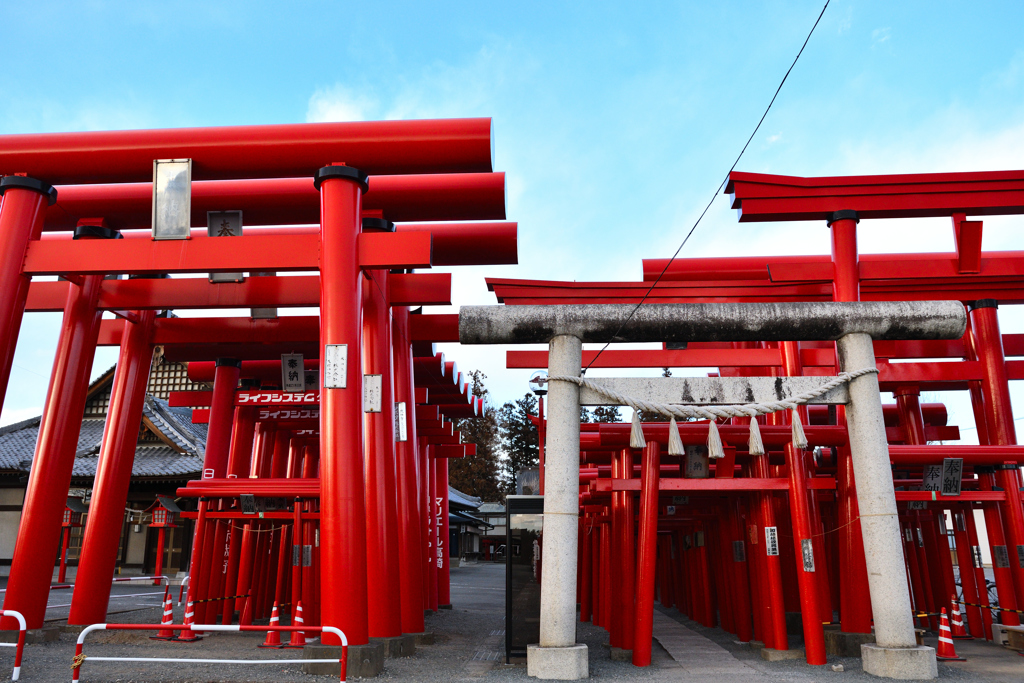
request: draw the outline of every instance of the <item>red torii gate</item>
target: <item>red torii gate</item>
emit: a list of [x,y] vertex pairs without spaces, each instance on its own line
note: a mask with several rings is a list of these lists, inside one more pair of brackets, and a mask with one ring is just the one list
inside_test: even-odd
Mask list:
[[[103,445],[71,621],[83,623],[102,620],[109,583],[109,533],[102,524],[121,514],[152,347],[158,343],[184,360],[226,356],[262,360],[306,342],[305,354],[324,360],[324,349],[348,348],[348,362],[332,371],[320,397],[320,510],[323,546],[320,600],[324,622],[343,628],[353,646],[367,642],[368,635],[392,636],[422,626],[422,604],[404,604],[398,633],[376,631],[395,628],[395,596],[367,592],[366,532],[396,525],[391,501],[385,516],[365,524],[364,480],[363,420],[373,436],[391,433],[390,400],[382,415],[365,418],[362,409],[363,367],[395,366],[395,390],[415,406],[408,304],[447,301],[450,279],[428,275],[396,273],[387,287],[363,286],[364,273],[382,283],[391,269],[465,263],[515,262],[515,224],[401,225],[396,233],[361,233],[364,217],[393,220],[504,220],[504,177],[491,173],[493,148],[489,119],[358,123],[15,136],[0,138],[0,240],[5,246],[0,262],[0,356],[0,398],[6,387],[23,310],[64,310],[65,318],[5,602],[25,613],[32,628],[41,624],[52,561],[48,539],[57,537],[52,500],[64,500],[88,376],[96,342],[120,343],[121,352]],[[225,247],[198,233],[185,241],[157,242],[115,232],[148,225],[153,159],[191,158],[194,226],[205,210],[243,208],[247,225],[300,224],[295,228],[252,228]],[[397,447],[399,472],[377,471],[372,481],[405,500],[402,546],[412,552],[426,543],[414,521],[427,494],[424,469],[411,464],[427,455],[414,436],[407,443],[370,448],[375,455]],[[196,321],[156,317],[156,309],[180,307],[265,307],[320,305],[320,320],[234,321],[212,339]],[[207,464],[220,477],[243,473],[244,431],[236,445],[212,401]],[[244,285],[212,285],[203,279],[103,281],[107,272],[135,274],[319,271],[319,277],[250,277]],[[70,282],[29,284],[32,275],[61,274]],[[401,579],[415,584],[414,559],[402,558]],[[217,375],[238,380],[239,367],[223,363]],[[369,625],[368,596],[383,619]],[[100,321],[102,310],[115,311],[124,321]],[[59,231],[73,228],[81,239],[69,243]],[[281,458],[264,458],[264,465],[278,472]],[[230,383],[214,377],[215,392]],[[381,567],[394,580],[393,565]],[[392,305],[393,329],[386,322]],[[200,519],[209,506],[200,502]]]
[[[583,283],[488,279],[488,286],[505,304],[636,303],[646,296],[649,303],[752,301],[872,300],[958,299],[972,305],[973,330],[960,342],[925,343],[885,342],[877,345],[882,390],[896,390],[903,445],[891,448],[892,462],[909,465],[935,461],[945,453],[978,467],[981,490],[969,493],[970,499],[981,501],[992,529],[991,544],[1005,548],[1001,528],[1005,524],[1010,545],[1024,543],[1020,498],[994,489],[1020,490],[1016,464],[1021,461],[1022,449],[1015,447],[1006,381],[1024,375],[1018,361],[1005,362],[1005,355],[1023,353],[1019,335],[999,335],[992,299],[1005,303],[1024,303],[1024,252],[981,252],[982,223],[966,217],[1024,213],[1024,172],[1003,172],[807,179],[734,172],[727,187],[742,221],[826,220],[833,231],[833,256],[751,257],[644,261],[644,281]],[[594,367],[719,367],[724,375],[785,374],[831,374],[835,361],[833,349],[807,343],[798,348],[729,348],[740,345],[692,344],[684,350],[604,350]],[[957,248],[955,254],[859,255],[855,246],[858,218],[951,217]],[[980,448],[924,447],[928,434],[916,393],[922,388],[972,390],[982,444],[998,444]],[[854,597],[864,591],[863,564],[854,551],[840,565],[842,631],[867,633],[871,616]],[[851,472],[839,462],[836,484],[843,508],[838,528],[844,548],[860,543]],[[581,451],[617,463],[611,455],[628,445],[628,428],[605,445],[605,425],[600,425],[601,434],[581,433]],[[1013,609],[1015,594],[1024,596],[1024,560],[1019,568],[1000,570],[999,589]],[[508,367],[546,367],[546,352],[509,351]],[[706,484],[671,480],[670,490],[712,490],[723,487],[717,476]],[[887,358],[959,358],[960,363],[888,363]],[[898,492],[898,500],[924,500],[930,492]],[[621,620],[601,610],[600,623],[614,630]],[[814,639],[808,637],[808,661],[823,660],[823,652],[812,652]],[[597,491],[613,491],[594,480],[582,501]],[[584,351],[584,366],[597,358],[597,351]],[[435,315],[438,329],[450,323]],[[991,465],[1000,466],[997,475],[989,474]],[[1014,623],[1015,615],[1009,611],[1006,623]],[[593,559],[607,554],[607,545]],[[1002,436],[989,437],[998,428]]]

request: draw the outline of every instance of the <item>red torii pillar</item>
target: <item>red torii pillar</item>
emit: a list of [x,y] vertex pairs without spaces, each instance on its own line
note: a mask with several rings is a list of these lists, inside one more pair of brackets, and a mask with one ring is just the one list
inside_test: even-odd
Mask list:
[[136,322],[125,320],[119,357],[115,374],[94,484],[93,495],[82,541],[82,551],[68,620],[68,624],[89,624],[103,622],[106,615],[130,480],[152,358],[151,338],[155,311],[135,311]]
[[[240,374],[241,361],[233,358],[219,358],[216,362],[202,477],[224,478],[227,474],[233,420],[235,413],[234,398]],[[218,596],[225,581],[228,562],[226,556],[223,563],[218,561],[218,556],[224,552],[231,525],[231,520],[221,520],[214,523],[213,540],[207,560],[211,564],[209,587],[204,593],[210,597]],[[209,602],[196,608],[197,623],[214,623],[223,606],[223,602]],[[223,503],[218,503],[218,508],[222,509]]]
[[30,278],[22,275],[22,269],[29,242],[40,238],[46,206],[56,204],[57,190],[45,182],[19,174],[11,174],[0,179],[0,194],[2,198],[0,205],[0,242],[5,246],[0,252],[0,289],[4,294],[0,299],[0,408],[2,408],[9,380],[11,367],[30,286]]
[[[69,288],[58,346],[26,493],[4,606],[23,614],[30,628],[40,628],[43,624],[54,559],[59,549],[60,539],[58,535],[63,508],[54,502],[65,499],[69,489],[88,385],[102,314],[96,308],[103,275],[85,276],[80,285],[72,284]],[[8,628],[16,626],[15,622],[3,624]],[[110,230],[110,237],[119,234]]]
[[435,481],[434,492],[434,506],[436,513],[436,559],[437,605],[439,609],[451,609],[450,586],[450,554],[449,515],[448,470],[448,458],[433,458],[433,464]]
[[[360,231],[361,194],[367,189],[366,174],[342,164],[322,167],[316,174],[315,184],[321,193],[321,359],[321,498],[322,624],[341,628],[352,646],[368,644],[367,581],[362,419],[362,373],[360,365],[362,340],[362,273],[359,267],[357,242]],[[337,636],[325,632],[322,641],[325,645],[341,645]]]
[[399,526],[398,548],[400,580],[402,633],[419,634],[425,631],[423,603],[424,597],[422,558],[422,520],[420,503],[419,464],[415,426],[415,403],[411,343],[409,335],[409,307],[392,307],[392,317],[394,386],[396,402],[404,404],[406,440],[396,442]]
[[[1016,445],[1014,420],[1008,387],[1003,346],[997,314],[997,303],[993,300],[975,301],[969,309],[976,343],[975,350],[982,364],[986,412],[988,416],[990,438],[997,445]],[[1018,605],[1024,600],[1024,510],[1020,496],[1021,483],[1016,463],[1000,465],[995,475],[997,483],[1007,494],[1006,502],[998,506],[1002,513],[1011,573]]]
[[402,636],[398,556],[393,550],[398,526],[395,467],[391,332],[391,326],[388,295],[388,273],[385,269],[366,272],[372,281],[363,287],[363,339],[362,368],[365,383],[368,377],[378,375],[380,384],[379,406],[363,405],[363,420],[365,439],[366,520],[369,635],[374,638],[393,638]]

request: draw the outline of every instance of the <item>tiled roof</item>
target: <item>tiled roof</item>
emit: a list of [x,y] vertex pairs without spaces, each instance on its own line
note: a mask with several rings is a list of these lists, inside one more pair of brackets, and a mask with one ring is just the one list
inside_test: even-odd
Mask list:
[[456,509],[460,508],[476,510],[481,504],[481,498],[470,496],[450,486],[449,487],[449,507],[455,506]]
[[[200,474],[203,463],[202,456],[189,453],[179,453],[167,445],[137,446],[132,469],[132,477],[159,477],[182,478]],[[74,478],[91,478],[95,476],[98,462],[98,452],[76,456],[73,472]]]
[[191,420],[191,410],[186,408],[170,408],[167,401],[147,395],[143,410],[144,414],[161,432],[165,436],[186,452],[202,455],[205,451],[206,425],[194,425]]
[[[132,477],[163,477],[184,478],[199,474],[202,468],[207,426],[191,423],[191,410],[168,407],[167,401],[147,396],[143,411],[148,420],[169,440],[184,452],[179,452],[167,444],[137,445]],[[0,428],[0,471],[29,472],[34,455],[41,417],[37,417]],[[72,475],[77,478],[90,478],[95,476],[104,427],[104,419],[86,418],[82,422]]]

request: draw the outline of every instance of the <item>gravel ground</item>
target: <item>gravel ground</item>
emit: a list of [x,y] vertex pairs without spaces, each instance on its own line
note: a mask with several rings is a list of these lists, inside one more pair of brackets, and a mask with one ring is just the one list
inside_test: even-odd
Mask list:
[[[426,683],[470,680],[527,681],[525,662],[504,664],[504,567],[499,565],[484,564],[452,570],[452,609],[427,616],[427,629],[436,633],[437,644],[419,648],[414,658],[388,659],[380,679],[422,682]],[[749,675],[690,675],[655,642],[652,666],[643,669],[609,659],[607,632],[588,623],[578,625],[578,640],[589,645],[591,677],[595,679],[669,681],[692,683],[866,683],[880,680],[862,672],[859,658],[831,658],[825,667],[812,667],[799,661],[765,662],[757,652],[720,629],[707,629],[687,619],[674,610],[661,611],[729,651],[738,660],[750,668]],[[337,676],[311,676],[302,673],[298,665],[212,665],[85,662],[81,681],[102,681],[168,683],[267,681],[290,683],[337,680]],[[147,634],[127,632],[99,632],[89,635],[85,654],[96,656],[175,657],[242,659],[297,659],[302,655],[296,650],[264,650],[254,647],[263,640],[260,634],[209,634],[202,642],[190,644],[150,641]],[[969,662],[939,665],[940,680],[1003,683],[1024,681],[1024,659],[996,646],[976,641],[957,641],[958,650]],[[21,678],[25,682],[69,680],[76,635],[62,632],[59,642],[27,646]],[[121,623],[158,623],[160,608],[143,606],[153,598],[131,594],[146,592],[137,586],[116,586],[109,620]],[[0,651],[0,675],[4,675],[13,660],[12,650]],[[67,594],[50,600],[55,605],[69,602]],[[843,664],[844,672],[832,672],[833,664]],[[181,620],[181,608],[175,608],[176,622]]]

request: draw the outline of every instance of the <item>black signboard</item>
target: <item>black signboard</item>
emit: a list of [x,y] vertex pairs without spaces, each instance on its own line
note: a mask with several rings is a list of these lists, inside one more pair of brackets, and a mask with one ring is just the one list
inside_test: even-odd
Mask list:
[[513,656],[526,657],[527,645],[539,643],[543,537],[543,496],[507,496],[506,498],[506,664]]

